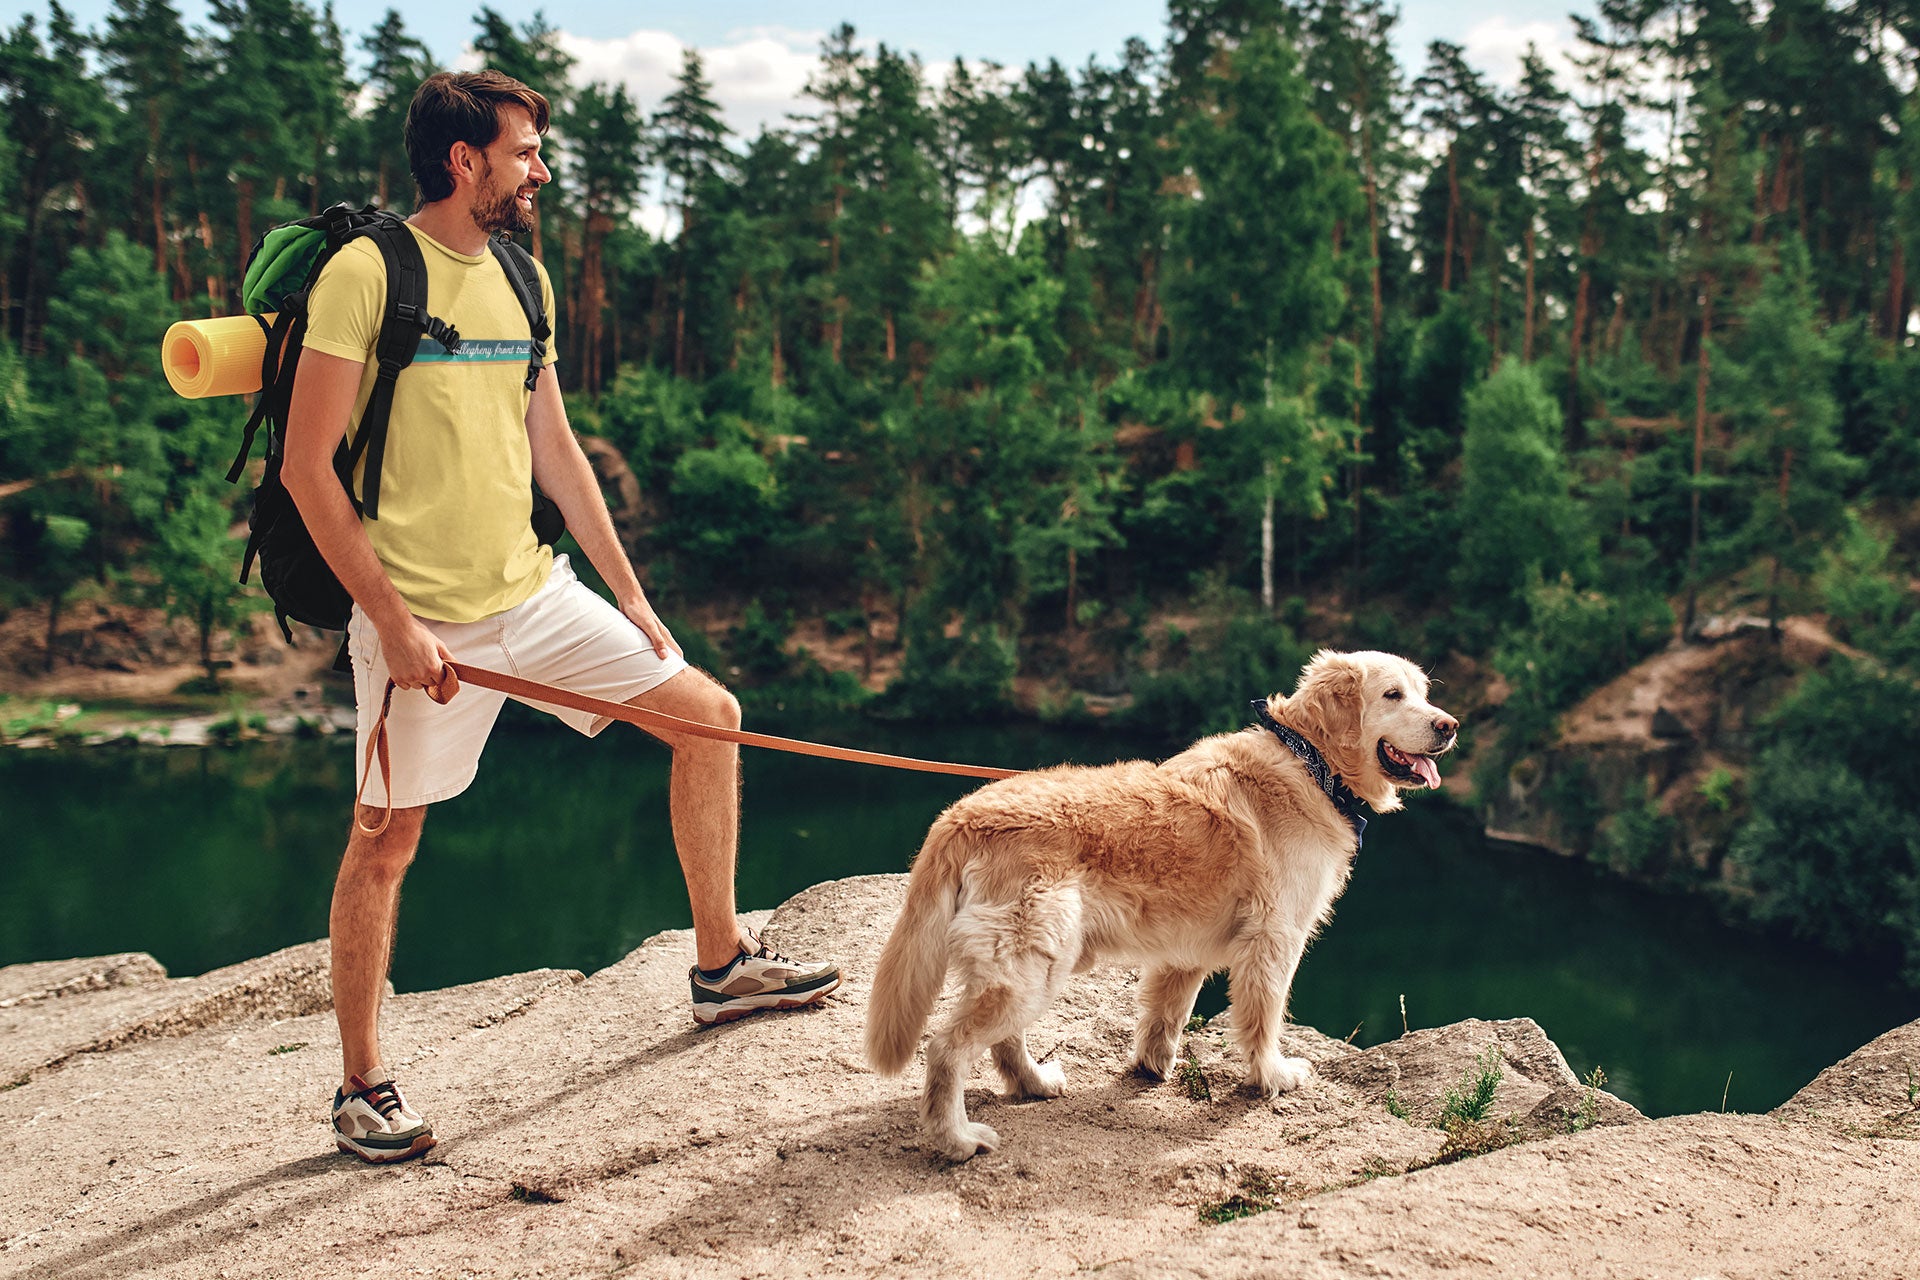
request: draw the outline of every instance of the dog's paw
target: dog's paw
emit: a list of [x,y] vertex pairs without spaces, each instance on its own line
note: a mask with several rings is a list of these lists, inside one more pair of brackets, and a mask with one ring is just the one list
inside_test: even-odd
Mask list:
[[937,1152],[955,1162],[963,1162],[978,1154],[989,1154],[997,1149],[1001,1141],[997,1131],[988,1125],[977,1123],[964,1123],[951,1132],[930,1136],[931,1143]]
[[1127,1073],[1154,1081],[1161,1081],[1167,1078],[1172,1069],[1175,1058],[1175,1046],[1168,1045],[1158,1049],[1138,1051],[1129,1065]]
[[1065,1092],[1064,1068],[1057,1062],[1035,1063],[1030,1079],[1024,1082],[1026,1095],[1035,1098],[1057,1098]]
[[1308,1083],[1313,1074],[1311,1065],[1306,1059],[1281,1057],[1271,1060],[1270,1064],[1254,1066],[1247,1083],[1269,1098],[1296,1090]]

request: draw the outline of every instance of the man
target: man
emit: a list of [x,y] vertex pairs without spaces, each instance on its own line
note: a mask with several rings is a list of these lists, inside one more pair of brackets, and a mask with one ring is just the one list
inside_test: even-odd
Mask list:
[[[358,707],[362,791],[331,904],[332,983],[343,1053],[343,1080],[331,1109],[338,1148],[382,1163],[417,1156],[435,1144],[430,1125],[408,1106],[381,1059],[377,1031],[403,876],[417,849],[427,804],[452,798],[468,787],[504,696],[470,686],[441,706],[425,690],[441,688],[447,662],[461,660],[707,724],[738,727],[739,706],[725,688],[692,667],[652,608],[615,533],[596,480],[569,427],[550,354],[531,394],[523,384],[532,349],[526,319],[488,237],[531,229],[535,196],[551,176],[539,156],[550,113],[544,97],[498,71],[430,76],[413,98],[404,133],[420,204],[408,222],[427,263],[428,309],[463,335],[455,354],[434,345],[400,375],[394,395],[378,519],[363,521],[331,466],[335,450],[366,404],[378,367],[371,358],[384,308],[385,269],[378,249],[365,238],[347,244],[316,281],[289,417],[282,475],[317,545],[356,603],[349,631]],[[776,956],[736,921],[733,891],[738,819],[737,746],[661,733],[672,752],[670,820],[692,907],[697,957],[690,975],[696,1019],[710,1024],[760,1008],[789,1008],[818,1001],[839,984],[838,970]],[[577,541],[615,595],[617,608],[588,589],[531,532],[531,481],[558,505]],[[365,752],[389,678],[397,686],[388,720],[392,792]],[[609,721],[548,707],[589,736]],[[545,308],[553,315],[552,284],[540,270]]]

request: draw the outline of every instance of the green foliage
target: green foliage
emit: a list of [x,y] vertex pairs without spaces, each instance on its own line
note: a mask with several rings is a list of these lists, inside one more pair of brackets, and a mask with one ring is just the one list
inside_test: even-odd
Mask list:
[[1876,534],[1870,527],[1856,518],[1849,519],[1844,536],[1825,550],[1814,583],[1823,598],[1832,630],[1841,638],[1898,667],[1920,667],[1920,599],[1905,583],[1906,574],[1896,576],[1891,556],[1893,538]]
[[1461,607],[1482,612],[1498,623],[1516,620],[1527,600],[1528,580],[1536,575],[1551,581],[1567,575],[1584,582],[1592,567],[1592,551],[1582,512],[1570,493],[1570,479],[1559,448],[1559,413],[1531,368],[1511,360],[1467,397],[1461,504],[1464,516],[1454,580]]
[[762,683],[784,676],[793,666],[793,659],[784,646],[793,626],[793,615],[789,610],[776,617],[769,615],[758,600],[748,603],[740,619],[728,632],[728,647],[735,665],[751,682]]
[[1729,857],[1740,879],[1752,891],[1751,910],[1758,920],[1783,924],[1798,935],[1839,951],[1900,954],[1911,977],[1920,978],[1920,818],[1911,799],[1920,792],[1920,693],[1909,680],[1837,658],[1824,671],[1808,676],[1767,722],[1750,789],[1752,816],[1735,835]]
[[1505,633],[1494,655],[1494,667],[1510,682],[1511,693],[1501,719],[1514,735],[1514,750],[1545,735],[1555,716],[1604,681],[1660,647],[1671,633],[1674,618],[1663,597],[1641,588],[1615,597],[1598,590],[1577,590],[1568,579],[1545,583],[1536,578],[1528,583],[1521,598],[1526,610],[1524,622]]
[[1207,588],[1202,599],[1202,618],[1192,635],[1170,636],[1163,643],[1158,670],[1134,681],[1135,702],[1122,716],[1125,726],[1175,741],[1241,727],[1250,720],[1249,701],[1276,691],[1290,691],[1314,648],[1280,623],[1261,614],[1244,593],[1215,584]]
[[669,545],[712,577],[727,580],[746,576],[752,560],[772,533],[778,484],[769,463],[745,444],[735,443],[716,448],[697,448],[686,451],[673,463],[671,487],[673,514],[662,536]]
[[1449,1088],[1444,1092],[1442,1109],[1438,1122],[1439,1127],[1445,1128],[1457,1123],[1477,1124],[1485,1120],[1491,1108],[1498,1086],[1504,1076],[1502,1051],[1496,1043],[1489,1047],[1463,1076],[1458,1088]]
[[1009,709],[1013,678],[1019,666],[1015,640],[996,623],[969,622],[952,618],[925,598],[908,611],[905,629],[905,658],[900,675],[886,690],[879,708],[889,714],[930,721],[965,720],[1002,715]]
[[1671,856],[1678,829],[1676,821],[1647,798],[1644,783],[1636,783],[1628,789],[1621,807],[1601,825],[1594,857],[1616,871],[1630,875],[1645,875],[1662,869]]

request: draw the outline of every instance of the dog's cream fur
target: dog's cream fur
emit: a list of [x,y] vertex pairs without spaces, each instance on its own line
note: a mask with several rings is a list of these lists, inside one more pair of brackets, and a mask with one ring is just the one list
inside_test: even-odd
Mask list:
[[[931,1147],[958,1161],[997,1147],[998,1133],[965,1117],[963,1089],[972,1064],[987,1047],[1012,1094],[1053,1098],[1064,1089],[1061,1067],[1032,1060],[1023,1035],[1074,974],[1105,960],[1132,959],[1144,969],[1132,1070],[1164,1079],[1205,976],[1229,968],[1234,1034],[1248,1061],[1248,1084],[1269,1096],[1301,1087],[1312,1073],[1308,1062],[1278,1053],[1288,994],[1302,953],[1346,883],[1356,847],[1354,832],[1293,753],[1264,727],[1204,739],[1163,763],[1127,762],[1101,767],[1063,766],[998,781],[961,799],[936,820],[912,869],[906,903],[877,967],[866,1035],[869,1060],[883,1074],[898,1074],[910,1060],[950,967],[963,987],[955,1012],[929,1041],[922,1123]],[[1428,680],[1416,666],[1391,654],[1321,652],[1306,666],[1293,696],[1271,695],[1270,714],[1314,743],[1338,777],[1377,812],[1399,809],[1398,788],[1422,785],[1418,777],[1389,777],[1379,758],[1383,743],[1406,756],[1430,756],[1451,748],[1458,723],[1427,701]]]

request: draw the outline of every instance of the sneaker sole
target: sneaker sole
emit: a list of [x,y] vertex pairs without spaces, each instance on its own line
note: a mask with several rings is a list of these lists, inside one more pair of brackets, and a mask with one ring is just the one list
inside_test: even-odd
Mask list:
[[832,983],[819,988],[799,993],[769,993],[757,996],[741,997],[724,1005],[694,1006],[695,1020],[704,1025],[717,1025],[737,1020],[758,1012],[791,1010],[806,1007],[817,1003],[841,984],[837,977]]
[[336,1148],[341,1152],[353,1155],[370,1164],[395,1163],[411,1159],[423,1154],[437,1145],[437,1139],[430,1133],[420,1135],[405,1149],[375,1149],[364,1148],[350,1139],[336,1133]]

